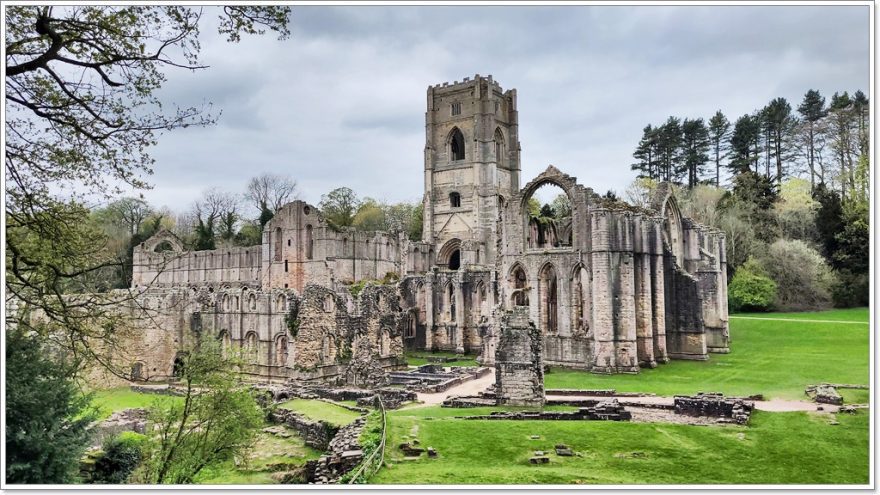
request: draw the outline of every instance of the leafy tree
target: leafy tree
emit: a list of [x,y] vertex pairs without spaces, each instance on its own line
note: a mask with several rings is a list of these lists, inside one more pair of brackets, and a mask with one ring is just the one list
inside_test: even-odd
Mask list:
[[359,205],[357,212],[352,220],[351,225],[359,230],[366,231],[372,231],[385,230],[386,224],[384,211],[377,201],[371,198],[365,198]]
[[869,142],[869,100],[861,90],[857,90],[854,94],[852,100],[853,104],[853,108],[857,122],[858,134],[858,151],[859,155],[864,156],[868,154]]
[[722,112],[718,110],[709,121],[708,129],[711,148],[714,155],[715,171],[715,186],[720,188],[720,176],[721,160],[726,157],[729,146],[728,140],[731,124]]
[[832,146],[838,166],[838,179],[842,201],[846,200],[848,189],[852,188],[852,172],[854,168],[853,158],[857,141],[853,139],[853,128],[855,123],[854,106],[847,92],[840,94],[834,92],[829,108],[828,118],[830,125],[832,138]]
[[636,178],[627,187],[624,193],[625,200],[635,206],[646,208],[650,205],[651,199],[657,186],[657,182],[655,180],[648,178]]
[[691,189],[683,191],[679,196],[682,213],[686,216],[702,224],[714,227],[719,227],[720,223],[720,218],[723,213],[720,203],[727,193],[724,190],[711,185],[701,184]]
[[235,236],[234,241],[237,246],[244,246],[244,247],[260,245],[262,242],[262,230],[259,224],[254,222],[246,222]]
[[95,412],[89,408],[90,397],[82,395],[73,379],[75,363],[55,357],[56,353],[45,344],[39,334],[13,324],[7,315],[5,360],[6,372],[6,421],[5,440],[6,462],[6,484],[57,484],[72,483],[78,473],[79,461],[88,445],[89,438],[87,427],[95,418]]
[[688,174],[687,184],[689,188],[696,186],[700,181],[705,172],[704,168],[709,159],[708,152],[710,144],[709,137],[709,131],[702,119],[685,119],[682,124],[681,128],[682,132],[682,155],[684,166]]
[[772,243],[766,251],[761,254],[760,261],[765,271],[776,284],[777,288],[774,309],[788,311],[821,310],[831,306],[831,291],[835,281],[829,266],[820,254],[801,240],[789,240],[779,239]]
[[422,234],[424,219],[424,207],[423,203],[419,203],[412,211],[411,217],[411,221],[409,225],[408,234],[409,239],[413,241],[418,241],[422,240]]
[[773,181],[769,178],[756,172],[749,171],[741,173],[734,177],[733,196],[739,199],[743,204],[748,205],[748,218],[758,238],[766,242],[771,242],[778,237],[777,225],[773,216],[773,208],[778,198],[778,191]]
[[790,178],[783,182],[781,186],[779,200],[774,204],[775,215],[783,237],[790,239],[798,239],[814,243],[817,239],[816,224],[816,215],[820,205],[812,196],[810,190],[810,184],[808,180],[799,178]]
[[857,203],[849,201],[843,208],[843,229],[834,234],[837,248],[831,257],[833,266],[840,269],[848,270],[854,273],[869,273],[870,252],[868,248],[870,244],[869,205],[865,203]]
[[730,309],[734,311],[769,311],[772,307],[773,303],[776,298],[777,285],[767,274],[758,262],[754,259],[750,259],[736,271],[728,287]]
[[98,484],[123,484],[127,482],[129,477],[142,461],[142,450],[147,439],[144,435],[129,431],[125,431],[107,440],[103,446],[104,453],[95,463],[95,470],[92,476],[92,482]]
[[571,216],[572,212],[572,208],[570,200],[567,194],[561,193],[556,196],[552,201],[550,205],[554,218],[558,221]]
[[352,226],[354,216],[360,205],[360,201],[355,193],[350,188],[342,187],[333,190],[322,196],[319,207],[322,212],[325,219],[329,222],[331,226],[337,229]]
[[150,411],[150,418],[155,427],[146,448],[143,482],[163,484],[189,484],[207,466],[242,455],[252,447],[258,428],[263,423],[263,414],[251,390],[238,384],[237,369],[243,362],[237,358],[224,358],[220,342],[214,339],[204,339],[186,355],[180,368],[183,400],[166,409],[155,407]]
[[822,254],[827,258],[833,260],[834,255],[838,249],[838,244],[837,233],[842,231],[844,226],[843,217],[843,209],[841,203],[839,194],[834,191],[830,190],[823,184],[819,184],[816,188],[814,194],[814,198],[819,204],[819,208],[816,215],[816,227],[819,243],[822,248]]
[[815,190],[816,182],[816,143],[817,125],[827,114],[827,110],[825,107],[825,98],[821,96],[819,92],[811,89],[805,94],[804,99],[797,109],[805,124],[803,128],[804,134],[806,138],[807,156],[807,161],[811,179],[811,189]]

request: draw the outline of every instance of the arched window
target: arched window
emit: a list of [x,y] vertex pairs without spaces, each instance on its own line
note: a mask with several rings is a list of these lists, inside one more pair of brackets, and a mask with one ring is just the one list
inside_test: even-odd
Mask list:
[[539,299],[541,307],[541,330],[546,333],[553,334],[558,333],[558,297],[557,276],[554,268],[551,264],[547,264],[541,272],[539,280]]
[[465,159],[465,144],[463,135],[459,129],[455,128],[452,132],[450,140],[450,152],[452,161],[459,161]]
[[513,296],[513,304],[516,306],[529,306],[529,298],[526,274],[522,266],[517,266],[512,274],[514,289]]
[[452,192],[449,196],[450,204],[452,208],[457,208],[461,206],[461,197],[459,193],[457,192]]
[[251,332],[246,335],[244,345],[244,353],[246,358],[250,363],[255,364],[257,363],[258,349],[257,344],[257,337],[255,333]]
[[286,336],[281,335],[276,338],[275,343],[275,362],[276,366],[286,366],[288,357],[288,340]]
[[282,230],[280,227],[275,229],[274,250],[274,261],[281,261],[282,245]]
[[306,259],[312,259],[313,255],[313,239],[312,226],[307,224],[306,229],[306,243],[305,247],[306,253]]
[[496,160],[498,164],[502,164],[504,161],[504,140],[503,135],[500,129],[496,129],[494,137],[495,147],[495,154]]
[[448,287],[447,296],[449,303],[449,315],[450,321],[454,322],[456,319],[456,308],[454,287],[451,282]]

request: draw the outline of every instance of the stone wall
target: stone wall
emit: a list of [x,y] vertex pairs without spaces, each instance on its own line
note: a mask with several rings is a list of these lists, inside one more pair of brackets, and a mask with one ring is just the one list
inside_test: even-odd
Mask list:
[[499,405],[542,406],[544,401],[542,338],[539,331],[529,319],[527,308],[517,307],[502,316],[502,330],[495,358],[496,374],[496,391]]

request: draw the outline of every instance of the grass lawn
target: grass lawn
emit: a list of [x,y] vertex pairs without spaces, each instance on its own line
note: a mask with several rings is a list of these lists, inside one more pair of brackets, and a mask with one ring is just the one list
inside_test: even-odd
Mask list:
[[131,408],[148,408],[155,405],[169,404],[182,401],[182,397],[154,394],[134,392],[128,387],[119,387],[115,388],[100,390],[94,392],[92,404],[99,409],[99,419],[105,419],[110,416],[113,412]]
[[206,467],[196,478],[195,484],[271,484],[275,483],[271,478],[273,471],[284,470],[279,465],[288,465],[291,469],[302,464],[311,459],[317,459],[322,453],[305,445],[304,441],[291,429],[287,429],[292,435],[287,438],[281,438],[264,432],[260,432],[246,464],[236,467],[231,460]]
[[443,363],[429,363],[427,356],[446,357],[455,357],[456,353],[448,352],[411,351],[405,353],[407,364],[411,366],[419,366],[427,364],[439,364],[445,367],[458,366],[478,366],[475,355],[465,355],[454,361]]
[[724,393],[728,395],[747,395],[761,393],[768,397],[794,399],[805,399],[804,389],[807,385],[825,382],[860,384],[869,384],[869,325],[848,323],[818,323],[797,321],[806,319],[868,322],[868,308],[790,314],[772,313],[737,315],[767,318],[791,318],[795,321],[761,320],[731,318],[730,323],[730,354],[711,354],[708,361],[671,361],[654,369],[643,369],[638,375],[598,375],[586,372],[554,368],[545,377],[545,388],[612,388],[622,391],[655,392],[659,395],[692,394],[700,391]]
[[[386,466],[369,481],[375,484],[573,484],[794,484],[864,484],[868,482],[868,412],[838,416],[839,425],[830,425],[831,416],[803,413],[777,413],[755,412],[749,427],[622,423],[597,421],[490,421],[454,419],[441,407],[402,409],[389,414],[390,437],[386,449]],[[422,446],[436,448],[440,456],[434,459],[423,456],[415,460],[405,460],[397,445],[417,438]],[[535,450],[550,451],[550,464],[533,466],[527,461]],[[573,457],[557,457],[552,446],[563,442],[581,455]],[[469,414],[483,411],[459,410],[456,414]],[[536,441],[530,435],[541,435]]]
[[346,409],[327,402],[316,400],[298,399],[295,399],[282,403],[279,407],[293,410],[315,420],[322,420],[338,426],[344,426],[350,423],[361,415],[357,412]]

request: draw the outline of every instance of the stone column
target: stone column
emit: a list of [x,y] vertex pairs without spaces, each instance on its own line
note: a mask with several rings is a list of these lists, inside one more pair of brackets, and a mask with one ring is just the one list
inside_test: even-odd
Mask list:
[[636,346],[637,334],[635,296],[635,277],[631,219],[629,213],[624,214],[615,214],[614,219],[617,223],[615,243],[612,247],[612,252],[618,252],[618,282],[615,296],[618,306],[618,313],[615,331],[615,348],[617,372],[639,372]]
[[664,275],[665,271],[662,238],[662,218],[654,218],[651,235],[650,274],[652,309],[653,350],[655,361],[665,363],[669,361],[666,342],[665,297]]
[[464,329],[466,320],[465,315],[466,309],[464,303],[464,296],[462,288],[462,282],[460,272],[455,274],[453,281],[456,312],[455,317],[455,327],[454,338],[455,352],[459,354],[464,354],[465,350],[464,343]]
[[649,220],[639,215],[635,220],[634,254],[636,286],[635,292],[636,328],[636,348],[639,366],[652,368],[657,366],[654,355],[651,283],[651,262],[649,237],[649,230],[652,226]]
[[594,350],[591,371],[599,373],[612,373],[616,367],[616,362],[614,348],[614,325],[612,308],[613,300],[611,291],[612,283],[609,223],[608,223],[609,211],[602,209],[596,209],[591,212],[592,238],[591,266],[593,283],[591,294],[592,298]]
[[425,311],[426,320],[425,327],[425,349],[428,351],[432,350],[434,344],[433,339],[435,326],[434,301],[434,292],[435,276],[433,272],[428,272],[425,276],[424,284],[425,292],[425,302],[426,306]]

